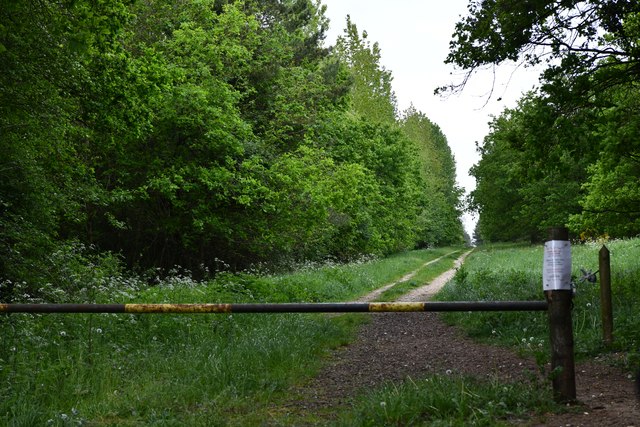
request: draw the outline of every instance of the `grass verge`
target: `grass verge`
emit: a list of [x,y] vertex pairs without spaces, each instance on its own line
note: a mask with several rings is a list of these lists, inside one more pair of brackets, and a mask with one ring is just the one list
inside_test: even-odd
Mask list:
[[[260,425],[270,416],[273,403],[281,400],[290,386],[314,374],[329,349],[349,343],[363,317],[292,314],[147,315],[79,314],[36,315],[14,314],[0,317],[0,425],[20,426],[135,425],[167,426]],[[220,274],[214,281],[196,282],[185,274],[172,276],[151,287],[141,280],[129,277],[94,275],[78,283],[78,294],[50,292],[46,302],[251,302],[338,301],[349,300],[399,278],[428,261],[453,251],[449,248],[409,252],[384,259],[344,265],[309,266],[296,273],[274,276]],[[42,295],[35,300],[26,295],[24,302],[41,302]]]
[[544,412],[562,409],[552,401],[551,391],[540,393],[541,388],[524,383],[505,384],[494,380],[448,375],[435,375],[418,381],[408,380],[399,385],[389,383],[375,391],[359,398],[350,412],[341,415],[338,425],[345,426],[456,426],[485,426],[508,425],[528,419],[532,412]]
[[[640,238],[605,242],[611,253],[612,282],[614,325],[614,345],[608,348],[603,345],[601,327],[599,289],[598,283],[577,282],[573,313],[575,352],[578,360],[599,355],[607,356],[617,352],[624,356],[618,361],[625,367],[636,370],[640,363],[638,351],[640,341],[640,318],[637,314],[640,303],[640,268],[637,263],[640,256]],[[475,250],[453,279],[436,297],[441,300],[543,300],[542,281],[543,246],[524,246],[514,247],[488,246]],[[511,346],[526,354],[535,356],[539,363],[545,363],[549,358],[547,317],[545,312],[488,312],[484,313],[446,313],[445,319],[464,328],[469,335],[488,342]],[[582,270],[598,271],[598,254],[602,243],[588,243],[572,246],[572,274],[578,280],[582,275]]]

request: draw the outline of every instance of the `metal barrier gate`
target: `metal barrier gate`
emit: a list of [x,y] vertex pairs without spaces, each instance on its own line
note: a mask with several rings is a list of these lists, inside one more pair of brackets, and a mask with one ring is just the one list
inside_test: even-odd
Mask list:
[[460,312],[483,311],[548,311],[552,346],[552,369],[560,368],[560,373],[552,379],[555,400],[562,402],[572,402],[576,400],[573,358],[573,343],[570,308],[570,299],[563,302],[548,296],[547,301],[502,301],[450,302],[384,302],[362,303],[276,303],[200,304],[45,304],[0,304],[0,313],[117,313],[142,314],[212,314],[235,313],[359,313],[406,312]]
[[321,312],[330,313],[365,312],[401,312],[486,311],[544,311],[548,309],[548,303],[544,301],[516,301],[486,302],[385,302],[363,303],[291,303],[209,304],[35,304],[0,304],[0,313],[94,313],[167,314],[226,313],[317,313]]
[[552,228],[545,249],[543,276],[543,288],[546,301],[484,301],[444,302],[384,302],[362,303],[277,303],[199,304],[8,304],[0,303],[0,313],[110,313],[155,314],[276,313],[328,313],[369,312],[373,313],[388,312],[446,312],[495,311],[547,311],[549,320],[551,349],[551,367],[554,374],[552,378],[554,397],[558,402],[574,402],[576,398],[575,375],[573,348],[573,334],[571,314],[572,303],[570,246],[568,240],[568,231],[564,228]]

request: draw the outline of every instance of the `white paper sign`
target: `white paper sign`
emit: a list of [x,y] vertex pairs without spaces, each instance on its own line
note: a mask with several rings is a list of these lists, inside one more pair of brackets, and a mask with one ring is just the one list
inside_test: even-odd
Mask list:
[[543,290],[571,290],[571,249],[569,241],[552,240],[545,243],[544,251],[543,272]]

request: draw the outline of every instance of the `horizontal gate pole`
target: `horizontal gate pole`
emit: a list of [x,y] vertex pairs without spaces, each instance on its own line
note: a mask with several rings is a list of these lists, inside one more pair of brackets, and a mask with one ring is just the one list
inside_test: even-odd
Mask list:
[[0,304],[0,313],[114,313],[153,314],[164,313],[168,314],[223,313],[312,313],[325,312],[330,313],[345,312],[427,312],[482,311],[546,311],[549,305],[546,301],[467,301],[463,302],[386,302],[364,303],[275,303],[201,304],[48,304]]

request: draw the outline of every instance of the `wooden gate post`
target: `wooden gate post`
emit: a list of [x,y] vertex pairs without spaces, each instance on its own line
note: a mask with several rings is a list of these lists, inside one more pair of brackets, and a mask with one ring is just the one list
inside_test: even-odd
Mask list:
[[606,346],[610,346],[613,341],[613,321],[612,308],[611,285],[610,253],[607,247],[603,245],[599,252],[599,264],[600,286],[601,313],[603,332],[603,341]]
[[563,227],[554,227],[549,230],[549,239],[545,244],[543,270],[543,287],[548,306],[548,315],[550,331],[552,379],[554,399],[558,402],[574,402],[576,398],[574,352],[574,345],[571,313],[573,292],[571,285],[571,252],[567,229]]

